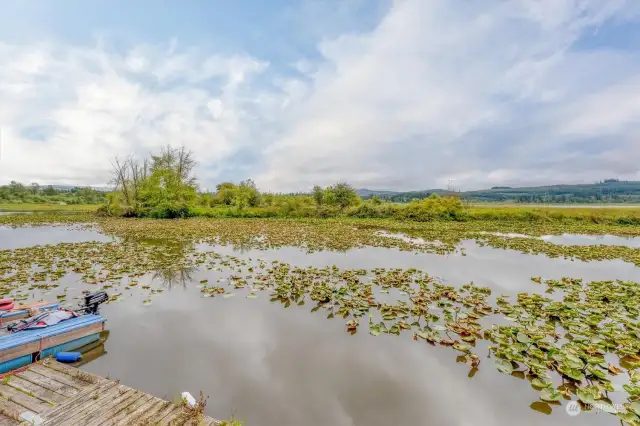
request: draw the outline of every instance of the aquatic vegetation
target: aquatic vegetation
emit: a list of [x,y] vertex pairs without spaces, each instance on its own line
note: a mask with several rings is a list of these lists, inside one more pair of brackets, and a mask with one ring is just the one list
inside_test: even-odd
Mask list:
[[222,426],[242,426],[246,423],[243,421],[235,419],[233,417],[230,419],[221,421],[219,425]]
[[345,251],[361,247],[375,247],[394,248],[407,251],[447,254],[457,251],[453,244],[434,241],[417,243],[379,233],[385,228],[378,223],[374,226],[359,226],[358,221],[327,220],[267,219],[190,219],[171,221],[109,219],[98,223],[98,228],[104,232],[123,238],[138,240],[161,237],[166,241],[196,242],[214,245],[231,245],[241,250],[258,249],[270,249],[288,246],[294,246],[303,248],[310,252],[325,250]]
[[170,423],[180,425],[192,424],[196,425],[201,424],[204,414],[205,406],[206,408],[207,399],[201,391],[199,398],[193,406],[189,405],[185,397],[181,401],[181,406],[182,410],[176,418]]
[[50,225],[65,225],[86,223],[90,223],[96,220],[96,216],[94,214],[86,213],[79,213],[71,212],[67,213],[59,212],[47,212],[49,211],[35,214],[16,214],[0,215],[0,226],[16,227]]
[[[324,311],[328,319],[339,318],[345,321],[345,331],[354,334],[367,323],[370,335],[410,333],[414,340],[449,347],[460,353],[456,360],[472,367],[468,375],[473,376],[482,363],[478,350],[487,350],[498,371],[529,380],[539,399],[532,407],[545,413],[562,400],[578,400],[587,408],[594,406],[617,415],[628,424],[635,425],[640,419],[635,411],[640,404],[640,334],[639,312],[640,286],[637,282],[601,281],[585,283],[578,279],[546,280],[534,276],[533,281],[544,287],[549,295],[560,294],[562,299],[526,293],[518,294],[516,302],[511,302],[508,296],[500,296],[491,304],[491,290],[472,283],[457,287],[443,285],[426,273],[413,269],[342,270],[336,267],[302,268],[276,261],[270,262],[251,263],[251,276],[231,278],[226,286],[245,289],[251,298],[263,290],[269,293],[270,301],[282,304],[286,308],[312,303],[312,312]],[[203,284],[201,292],[209,297],[228,296],[225,286]],[[236,259],[227,263],[230,269],[247,266],[248,262]],[[624,411],[614,407],[614,403],[623,404]]]
[[466,220],[477,220],[509,222],[557,223],[564,224],[573,224],[626,225],[637,226],[640,222],[640,208],[607,206],[598,208],[583,207],[579,208],[565,208],[561,206],[546,206],[542,207],[513,205],[507,206],[496,204],[487,204],[481,206],[477,205],[470,207],[466,212]]
[[[571,232],[599,234],[615,234],[621,229],[628,233],[632,228],[619,227],[614,230],[607,226],[598,228],[599,232],[588,227],[579,227],[575,230],[548,226],[535,228],[515,226],[506,228],[491,224],[466,223],[452,222],[411,223],[381,220],[325,219],[188,219],[175,222],[115,219],[103,221],[96,226],[104,232],[125,238],[142,239],[155,235],[169,240],[194,241],[211,244],[230,245],[242,249],[267,249],[289,246],[303,247],[310,252],[322,250],[335,250],[342,251],[367,246],[399,249],[405,251],[441,254],[456,253],[462,240],[474,240],[482,245],[531,253],[589,261],[620,259],[638,265],[640,261],[640,249],[623,246],[600,246],[559,245],[532,238],[517,238],[486,234],[480,232],[508,232],[535,236]],[[422,239],[418,241],[407,238],[399,238],[396,234]],[[640,227],[634,231],[640,232]]]
[[[519,369],[530,380],[532,386],[540,391],[540,399],[547,402],[555,402],[575,396],[586,407],[596,404],[600,408],[620,416],[622,420],[632,425],[640,424],[638,408],[640,399],[640,324],[638,320],[640,293],[640,284],[635,282],[605,281],[585,283],[580,280],[567,278],[543,281],[535,277],[534,281],[547,286],[547,293],[552,294],[559,292],[564,296],[561,301],[535,294],[518,294],[516,303],[510,303],[505,296],[498,298],[497,313],[504,315],[513,325],[495,325],[485,331],[485,337],[495,345],[490,348],[492,355],[497,358],[497,367],[507,374]],[[611,397],[614,392],[627,395],[626,412],[613,409]],[[555,384],[553,378],[560,378],[560,385]]]
[[[312,313],[323,309],[329,318],[343,318],[347,333],[355,334],[364,323],[363,318],[368,316],[368,331],[371,335],[411,333],[413,340],[449,347],[460,353],[456,360],[471,366],[470,377],[474,375],[481,363],[476,347],[483,348],[482,341],[489,341],[488,353],[498,371],[529,380],[541,399],[533,408],[544,412],[552,409],[546,404],[575,399],[587,409],[592,406],[617,415],[628,424],[635,425],[640,419],[635,411],[640,404],[640,327],[638,320],[640,284],[634,282],[608,281],[584,283],[578,279],[564,278],[559,281],[534,279],[547,287],[547,293],[562,292],[562,301],[535,294],[519,293],[516,303],[511,303],[506,296],[497,297],[494,308],[489,302],[490,289],[472,283],[457,287],[443,285],[425,273],[414,269],[342,270],[336,267],[302,268],[275,261],[268,266],[262,263],[258,272],[242,286],[248,288],[253,296],[259,291],[269,291],[270,302],[280,302],[285,308],[313,303]],[[210,287],[205,284],[200,291],[210,297],[229,295],[223,286]],[[614,393],[618,395],[617,401],[626,399],[623,411],[613,406]],[[621,386],[614,386],[614,376],[618,382],[623,376],[627,376]]]
[[[175,246],[150,245],[122,241],[111,243],[94,242],[78,243],[66,243],[9,250],[0,250],[0,296],[10,295],[17,300],[22,300],[21,291],[25,289],[47,291],[59,288],[59,281],[69,274],[76,274],[80,281],[98,286],[102,289],[110,289],[111,301],[118,301],[120,294],[115,291],[121,284],[130,288],[138,285],[138,277],[154,272],[152,279],[156,278],[169,286],[182,279],[187,279],[191,267],[195,266],[195,259],[186,254],[189,250],[177,251]],[[61,300],[65,299],[66,294],[62,293],[55,296]],[[177,278],[166,270],[176,271]],[[157,291],[148,286],[150,294]]]
[[[269,263],[259,260],[252,263],[233,257],[225,257],[215,254],[210,262],[220,265],[226,264],[229,269],[236,270],[237,266],[245,267],[250,274],[243,277],[232,274],[226,287],[249,290],[248,298],[256,297],[256,292],[269,291],[271,302],[280,302],[285,308],[315,303],[312,313],[322,309],[328,312],[327,318],[341,317],[348,320],[345,325],[348,332],[355,335],[361,323],[360,319],[368,314],[369,332],[375,336],[382,333],[399,335],[403,331],[412,330],[414,340],[425,340],[431,343],[451,346],[467,355],[471,365],[478,366],[479,360],[470,350],[475,341],[482,337],[479,319],[493,312],[487,301],[491,289],[468,284],[459,288],[443,285],[426,273],[413,269],[342,270],[336,267],[314,268],[302,268],[276,261]],[[215,285],[211,286],[204,279],[200,290],[206,297],[231,296],[223,286]],[[395,300],[382,301],[393,293],[397,296]]]
[[518,237],[509,237],[483,234],[475,236],[477,241],[480,245],[487,245],[495,248],[499,248],[515,250],[529,254],[543,254],[550,257],[560,257],[584,261],[607,260],[619,259],[640,266],[640,248],[634,248],[625,246],[605,245],[560,245],[537,239]]
[[68,204],[52,203],[48,204],[40,203],[0,203],[0,211],[17,212],[96,212],[100,204]]
[[[134,292],[145,294],[140,303],[154,310],[152,299],[165,290],[197,283],[202,296],[213,300],[234,298],[265,299],[291,309],[309,309],[316,314],[343,321],[346,333],[364,332],[373,335],[407,335],[417,342],[450,348],[459,363],[468,365],[471,378],[479,368],[490,368],[529,381],[535,401],[530,407],[546,414],[563,401],[579,400],[585,410],[595,406],[616,415],[629,425],[640,425],[640,283],[621,281],[584,282],[576,279],[546,280],[541,277],[532,278],[541,291],[514,295],[492,295],[489,288],[470,283],[462,285],[447,285],[419,269],[341,269],[337,267],[301,267],[278,261],[268,261],[247,257],[246,251],[295,246],[309,252],[324,250],[346,251],[367,246],[437,255],[464,254],[459,245],[466,239],[491,247],[588,261],[618,259],[640,266],[640,249],[623,246],[582,246],[553,244],[540,239],[487,234],[482,232],[510,232],[534,236],[557,233],[588,231],[592,234],[636,235],[638,229],[599,224],[513,223],[506,225],[496,222],[405,222],[363,219],[189,219],[170,221],[95,218],[87,215],[44,215],[0,216],[0,225],[23,226],[50,224],[94,228],[115,237],[113,242],[64,243],[0,251],[0,295],[25,300],[33,293],[48,294],[66,304],[71,290],[59,283],[69,275],[91,286],[109,289],[110,302],[119,302]],[[238,255],[222,254],[220,246],[241,251]]]

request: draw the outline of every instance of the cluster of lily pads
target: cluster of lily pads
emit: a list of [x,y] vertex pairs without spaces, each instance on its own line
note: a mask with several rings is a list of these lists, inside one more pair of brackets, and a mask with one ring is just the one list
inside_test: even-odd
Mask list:
[[[482,361],[475,346],[481,341],[490,341],[487,356],[492,357],[496,368],[501,372],[529,380],[533,388],[539,391],[539,401],[532,404],[532,408],[547,413],[562,400],[578,400],[586,410],[593,406],[616,415],[630,425],[640,425],[640,325],[638,321],[640,286],[637,282],[601,281],[585,283],[578,279],[546,280],[535,276],[534,281],[546,286],[548,294],[560,293],[562,298],[547,297],[536,293],[520,293],[513,304],[506,296],[497,297],[494,307],[490,303],[491,289],[469,283],[458,288],[444,285],[426,273],[413,269],[342,270],[336,267],[302,268],[276,261],[268,265],[260,260],[259,265],[249,267],[250,276],[232,275],[226,287],[202,281],[201,292],[208,297],[232,297],[234,289],[246,289],[250,298],[257,297],[258,291],[268,291],[271,302],[279,302],[286,307],[313,304],[312,312],[324,310],[329,318],[344,318],[347,333],[355,334],[367,316],[368,332],[373,335],[411,333],[414,340],[427,342],[433,345],[448,346],[459,352],[457,360],[471,366],[470,376],[474,375]],[[247,264],[240,260],[234,260],[232,268]],[[614,407],[613,395],[617,395],[620,402]]]
[[[414,340],[422,340],[435,345],[449,346],[460,352],[457,360],[472,366],[472,376],[482,360],[474,350],[479,340],[490,340],[489,353],[499,371],[530,380],[532,387],[539,391],[540,401],[531,406],[545,413],[562,400],[577,399],[585,409],[594,406],[617,415],[628,424],[635,425],[640,421],[640,327],[638,323],[640,283],[619,281],[598,281],[587,283],[577,279],[545,280],[535,276],[533,281],[545,286],[550,298],[539,294],[520,293],[512,304],[506,296],[497,297],[494,308],[489,302],[491,289],[470,284],[457,288],[444,285],[423,272],[413,269],[342,270],[336,267],[302,268],[276,261],[268,264],[262,260],[248,267],[246,261],[216,255],[218,266],[210,262],[208,267],[218,269],[223,265],[234,271],[225,284],[202,282],[201,292],[208,297],[232,297],[236,289],[246,289],[250,298],[257,297],[258,291],[268,291],[271,302],[278,302],[287,307],[314,304],[312,311],[325,310],[328,318],[343,317],[347,332],[354,334],[368,315],[368,330],[371,335],[411,333]],[[613,406],[612,394],[622,399],[626,394],[625,411]],[[484,318],[489,321],[508,324],[483,327],[480,321]],[[248,275],[238,274],[246,267]]]
[[[588,246],[555,244],[534,238],[510,237],[486,233],[490,231],[506,233],[523,233],[529,235],[560,234],[573,231],[558,226],[541,224],[536,227],[490,222],[441,222],[415,223],[384,220],[327,219],[189,219],[176,222],[170,221],[112,219],[101,222],[97,225],[101,231],[117,236],[140,239],[159,234],[162,238],[183,241],[197,241],[214,245],[231,245],[242,250],[255,249],[267,249],[289,246],[301,247],[310,252],[325,250],[345,251],[362,247],[373,247],[390,248],[406,251],[439,254],[459,253],[461,241],[474,239],[478,244],[521,252],[588,261],[620,259],[640,266],[640,249],[621,245],[592,245]],[[611,233],[617,235],[629,235],[640,230],[633,227],[594,225],[593,234]],[[416,238],[397,238],[398,234]],[[582,224],[578,229],[590,228]]]
[[[575,394],[585,408],[595,405],[601,409],[618,415],[621,419],[632,425],[640,425],[640,324],[638,320],[640,295],[640,283],[624,281],[600,281],[585,283],[580,279],[544,280],[534,276],[534,281],[546,286],[548,294],[561,293],[561,299],[526,293],[518,294],[516,303],[510,303],[507,297],[498,298],[496,311],[512,323],[508,325],[494,325],[483,333],[494,345],[489,348],[500,371],[511,374],[517,370],[530,380],[532,386],[540,391],[540,400],[550,403],[556,403]],[[625,410],[616,409],[611,398],[613,393],[626,394]]]
[[494,248],[509,249],[518,251],[529,254],[543,254],[549,257],[560,257],[585,261],[608,260],[620,259],[627,262],[640,266],[640,248],[631,247],[620,245],[561,245],[534,238],[507,236],[483,234],[474,236],[477,242],[482,246],[487,245]]
[[[87,284],[92,284],[101,289],[111,289],[111,301],[119,300],[122,293],[116,290],[123,287],[127,289],[138,286],[140,277],[150,273],[161,280],[163,271],[172,271],[183,270],[196,265],[196,258],[187,253],[194,248],[188,246],[139,244],[129,241],[107,243],[101,242],[63,243],[10,250],[0,250],[0,297],[10,296],[19,301],[27,299],[31,293],[38,292],[45,296],[54,291],[62,291],[55,295],[61,301],[67,297],[66,288],[60,289],[61,285],[60,281],[71,274],[75,274],[78,280]],[[142,289],[154,294],[162,290],[152,288],[151,285],[140,285]]]
[[[361,247],[374,247],[391,248],[406,251],[440,254],[458,253],[463,240],[474,240],[482,245],[528,253],[588,261],[620,259],[640,266],[640,249],[621,245],[594,245],[588,246],[555,244],[539,239],[490,234],[494,232],[523,234],[534,236],[570,233],[598,235],[607,234],[626,236],[640,236],[640,227],[577,222],[515,222],[496,220],[480,220],[465,222],[455,222],[437,221],[424,223],[374,219],[216,219],[195,218],[173,221],[161,221],[149,219],[128,219],[100,218],[86,214],[61,214],[49,213],[45,214],[0,216],[0,226],[23,226],[53,224],[73,224],[95,228],[107,234],[138,241],[151,238],[173,241],[231,245],[241,250],[275,248],[285,246],[299,246],[310,252],[322,250],[335,250],[344,251]],[[418,237],[421,241],[393,237],[393,233]]]

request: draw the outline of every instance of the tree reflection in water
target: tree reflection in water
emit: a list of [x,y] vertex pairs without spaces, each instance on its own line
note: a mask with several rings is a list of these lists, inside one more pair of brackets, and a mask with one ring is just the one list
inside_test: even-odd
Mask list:
[[186,267],[183,266],[175,267],[170,266],[166,268],[157,269],[152,276],[152,281],[157,279],[161,280],[163,286],[170,290],[177,286],[181,286],[185,291],[192,280],[192,275],[196,272],[198,268],[194,266]]
[[185,262],[188,257],[195,249],[195,244],[190,241],[173,241],[156,238],[139,238],[131,240],[144,244],[168,247],[173,263],[156,269],[152,277],[152,281],[161,280],[163,286],[170,290],[175,287],[181,286],[185,291],[191,281],[193,274],[198,270],[197,266],[188,266],[181,262],[177,263],[175,259],[179,259]]

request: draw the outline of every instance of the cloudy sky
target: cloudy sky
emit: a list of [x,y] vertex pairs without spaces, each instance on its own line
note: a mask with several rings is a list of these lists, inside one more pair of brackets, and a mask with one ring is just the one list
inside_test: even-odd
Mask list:
[[159,0],[0,0],[0,125],[2,129],[0,183],[11,181],[101,185],[109,180],[110,156],[145,155],[164,144],[185,145],[197,154],[200,184],[208,188],[220,181],[253,178],[261,189],[276,191],[304,190],[344,179],[358,187],[405,190],[447,186],[450,181],[458,189],[472,189],[501,184],[537,184],[593,181],[611,177],[640,180],[640,1],[631,0]]

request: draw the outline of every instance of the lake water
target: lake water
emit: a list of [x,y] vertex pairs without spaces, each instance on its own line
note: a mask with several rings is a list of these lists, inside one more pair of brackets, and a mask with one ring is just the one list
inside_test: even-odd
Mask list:
[[[165,290],[151,297],[152,305],[142,305],[148,294],[140,285],[151,282],[152,274],[142,277],[139,286],[124,291],[122,302],[105,305],[102,309],[110,334],[103,354],[82,367],[86,371],[119,379],[125,384],[168,399],[184,391],[197,395],[200,390],[208,395],[207,414],[223,419],[234,413],[250,425],[271,426],[294,425],[316,426],[461,425],[487,426],[502,425],[618,425],[617,417],[592,411],[573,418],[566,414],[563,406],[556,406],[549,417],[528,408],[539,394],[526,382],[498,372],[480,352],[484,364],[473,378],[467,378],[468,366],[456,362],[451,349],[412,341],[409,335],[375,337],[366,333],[366,327],[353,336],[346,333],[343,319],[328,320],[322,312],[310,313],[310,306],[283,308],[279,303],[269,303],[267,293],[258,293],[257,299],[247,299],[241,290],[229,299],[202,297],[199,287],[200,280],[216,281],[229,275],[204,269],[195,269],[170,283],[155,280],[154,286]],[[470,282],[491,287],[496,294],[541,291],[530,279],[533,275],[555,280],[565,276],[593,280],[618,279],[640,281],[640,268],[621,261],[579,262],[482,247],[469,240],[462,243],[465,255],[417,254],[382,248],[362,248],[345,253],[329,252],[306,253],[294,246],[265,251],[253,250],[238,252],[229,247],[212,247],[221,253],[235,255],[243,259],[279,260],[300,266],[337,266],[341,268],[418,268],[448,284],[457,286]],[[0,250],[63,242],[112,241],[113,237],[75,227],[33,227],[13,229],[0,227]],[[79,296],[83,289],[96,290],[96,286],[80,283],[78,274],[70,274],[61,281],[71,295]],[[35,294],[33,298],[56,298],[54,292],[47,294]],[[199,249],[213,249],[203,245]]]
[[479,234],[495,235],[510,238],[525,238],[538,239],[555,244],[564,245],[608,245],[625,246],[635,248],[640,248],[640,237],[633,237],[609,235],[583,235],[575,234],[547,235],[537,237],[515,233],[483,232]]
[[39,245],[64,243],[71,243],[89,241],[97,241],[106,242],[115,241],[114,237],[107,236],[96,231],[85,230],[78,227],[74,228],[54,226],[48,227],[38,227],[32,228],[28,227],[22,228],[13,228],[0,226],[0,249],[10,249],[25,248]]
[[595,236],[587,235],[564,234],[560,235],[552,235],[540,237],[544,240],[555,244],[572,245],[613,245],[626,246],[636,248],[640,248],[640,237],[628,237],[609,235],[599,235]]

